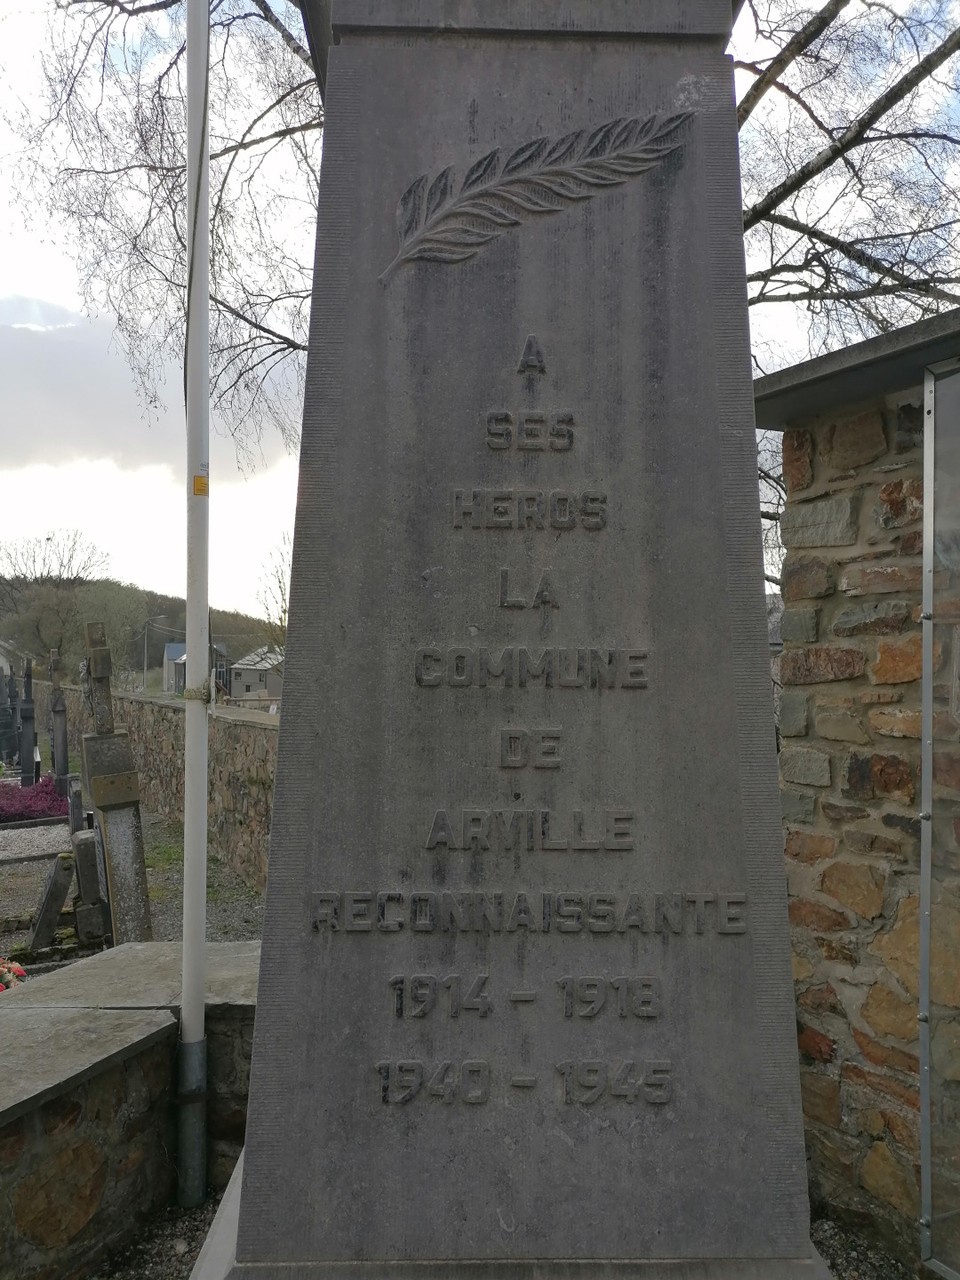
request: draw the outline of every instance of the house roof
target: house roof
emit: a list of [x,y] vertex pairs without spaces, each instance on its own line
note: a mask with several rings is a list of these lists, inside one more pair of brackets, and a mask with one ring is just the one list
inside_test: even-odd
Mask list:
[[259,648],[238,661],[231,664],[232,670],[269,670],[283,662],[284,654],[282,649],[267,645]]
[[756,379],[754,385],[757,427],[783,431],[792,424],[834,407],[885,395],[921,384],[926,367],[960,355],[960,307],[931,318]]
[[183,642],[167,642],[164,647],[164,661],[175,662],[184,656],[186,651],[186,644]]
[[[213,646],[214,651],[226,658],[226,645],[222,642],[216,642]],[[174,660],[176,665],[186,665],[186,651]]]

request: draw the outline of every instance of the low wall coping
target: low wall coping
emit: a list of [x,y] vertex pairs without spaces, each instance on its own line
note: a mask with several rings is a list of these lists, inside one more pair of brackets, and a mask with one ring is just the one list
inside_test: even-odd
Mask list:
[[92,1077],[102,1074],[108,1067],[135,1056],[166,1037],[176,1038],[177,1020],[163,1009],[122,1010],[118,1009],[50,1008],[39,1018],[35,1008],[25,1007],[7,991],[0,1000],[0,1042],[3,1046],[3,1070],[0,1074],[0,1127]]
[[[8,1007],[86,1010],[166,1010],[174,1014],[180,1009],[182,946],[180,942],[126,943],[9,989],[1,998],[0,1018]],[[206,1007],[225,1006],[256,1006],[260,948],[259,941],[207,944],[206,951]],[[5,1038],[0,1020],[0,1042]]]

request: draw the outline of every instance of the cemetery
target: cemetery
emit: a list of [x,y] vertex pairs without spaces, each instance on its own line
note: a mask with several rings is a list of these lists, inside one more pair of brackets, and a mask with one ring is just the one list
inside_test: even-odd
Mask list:
[[[614,0],[334,0],[303,0],[304,21],[327,110],[282,713],[214,706],[186,662],[184,704],[114,691],[104,626],[89,622],[81,688],[66,685],[56,651],[44,681],[27,665],[0,690],[1,790],[37,786],[37,735],[52,735],[52,792],[63,808],[20,970],[0,970],[0,1280],[74,1280],[93,1275],[168,1204],[223,1193],[192,1280],[831,1280],[809,1212],[855,1227],[913,1276],[960,1278],[960,309],[753,380],[751,376],[727,0],[627,4]],[[187,942],[154,941],[141,810],[179,818],[199,785],[207,853],[266,898],[262,941],[204,942],[190,967]],[[772,687],[759,527],[754,423],[782,439],[782,643]],[[189,718],[202,723],[202,774],[190,773]],[[201,1037],[186,1032],[187,1007],[199,991]],[[185,869],[184,940],[194,900]],[[54,945],[68,922],[70,964]]]

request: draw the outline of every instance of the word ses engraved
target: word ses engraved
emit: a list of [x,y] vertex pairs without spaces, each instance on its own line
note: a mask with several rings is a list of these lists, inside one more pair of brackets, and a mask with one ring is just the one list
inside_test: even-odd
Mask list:
[[408,930],[419,933],[490,933],[625,934],[635,929],[638,933],[685,936],[712,934],[739,935],[747,934],[746,893],[681,891],[658,893],[504,892],[367,890],[315,892],[311,897],[312,929],[321,935],[374,933],[393,934]]
[[590,199],[609,187],[618,186],[658,164],[682,144],[671,138],[692,113],[684,112],[661,118],[657,113],[646,118],[619,118],[606,122],[588,134],[581,129],[554,140],[541,136],[516,148],[502,164],[499,147],[487,153],[469,168],[457,193],[451,165],[432,180],[424,173],[403,193],[397,209],[396,222],[400,246],[396,257],[379,278],[383,285],[400,265],[417,260],[453,264],[473,258],[482,247],[533,215],[554,215],[573,203]]

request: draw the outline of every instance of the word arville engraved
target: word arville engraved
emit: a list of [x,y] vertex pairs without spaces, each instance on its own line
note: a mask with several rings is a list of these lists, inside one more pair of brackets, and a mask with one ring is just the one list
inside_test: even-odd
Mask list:
[[657,165],[681,144],[669,139],[692,113],[684,112],[662,118],[658,115],[610,120],[590,133],[580,129],[553,140],[541,136],[515,149],[501,165],[499,147],[487,153],[469,168],[456,195],[452,165],[432,180],[422,174],[401,196],[396,217],[400,248],[395,259],[379,278],[383,284],[400,264],[417,260],[455,264],[472,258],[484,246],[532,214],[554,215],[575,202],[586,200]]
[[685,891],[617,894],[573,892],[519,892],[359,890],[315,892],[311,899],[312,928],[319,933],[398,933],[408,929],[420,933],[512,933],[522,930],[532,933],[591,934],[629,933],[675,935],[709,934],[744,935],[747,931],[747,894],[738,892],[703,892]]
[[438,848],[501,852],[524,851],[628,851],[635,848],[634,811],[622,809],[612,809],[596,815],[574,810],[569,827],[550,810],[506,810],[462,809],[459,821],[452,822],[446,808],[435,813],[425,845],[426,850]]

